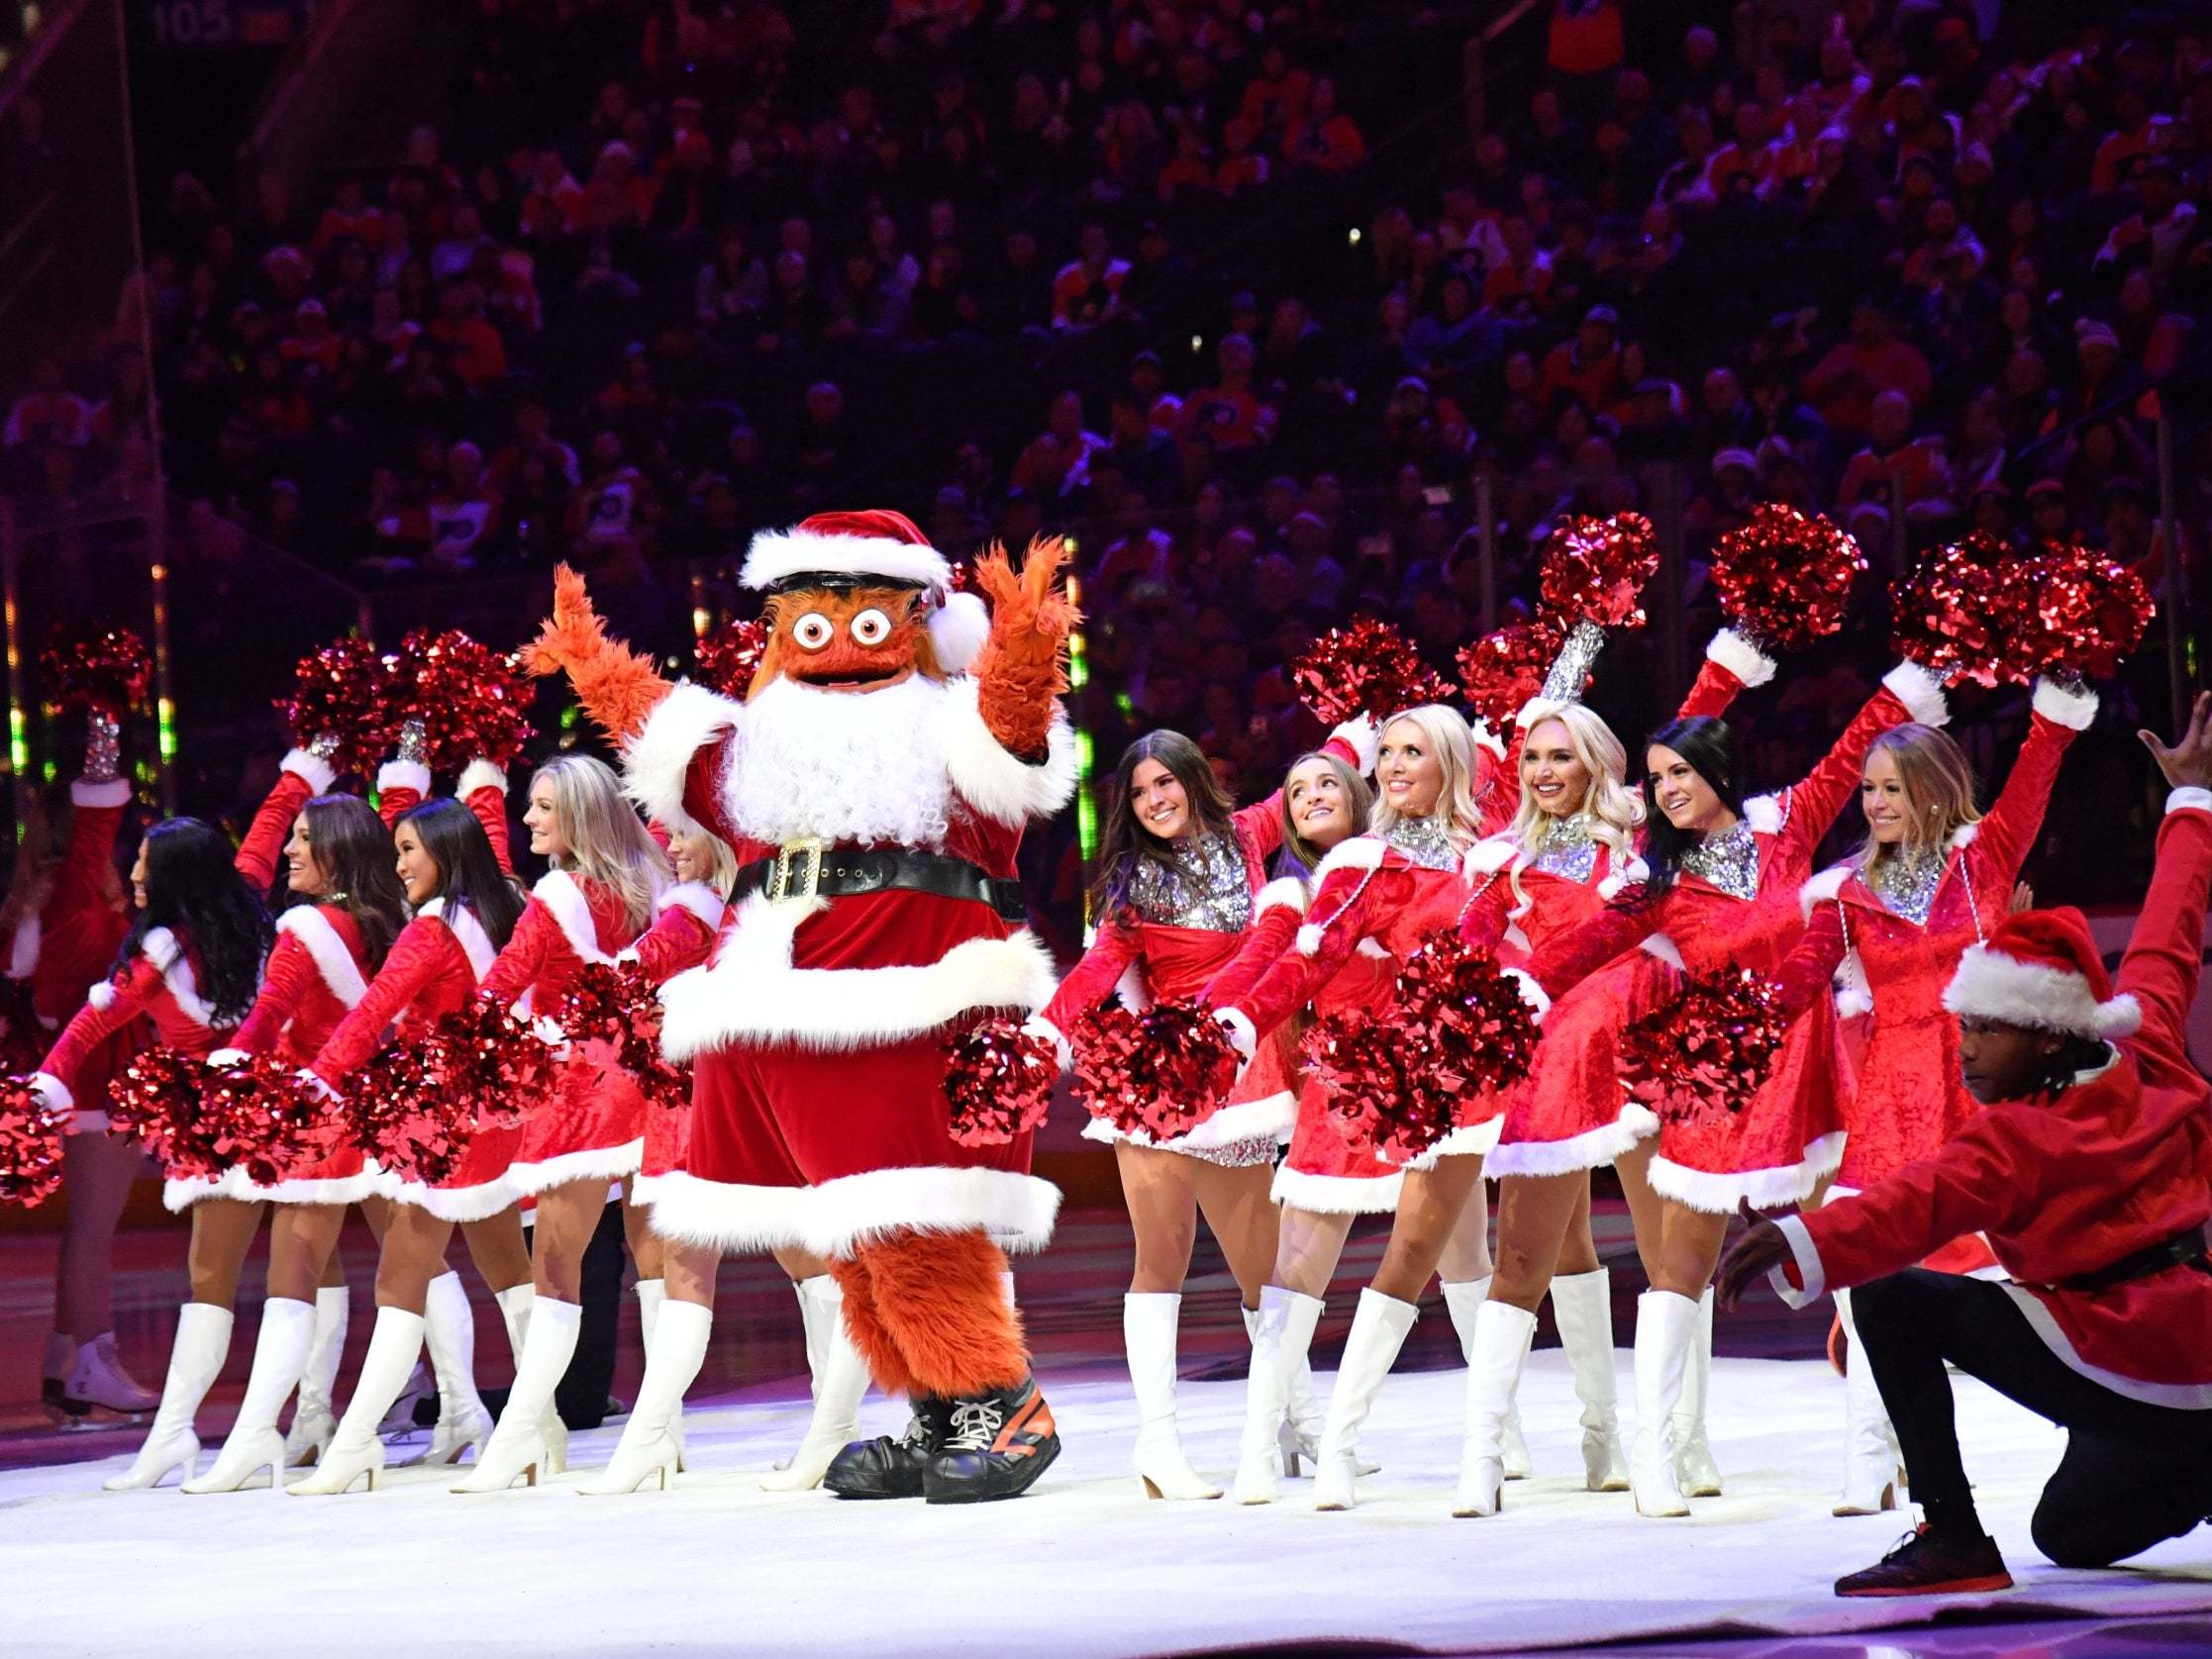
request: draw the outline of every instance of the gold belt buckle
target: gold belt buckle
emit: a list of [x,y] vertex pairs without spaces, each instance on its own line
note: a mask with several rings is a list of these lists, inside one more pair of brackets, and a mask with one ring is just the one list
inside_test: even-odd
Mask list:
[[[771,901],[780,901],[788,898],[811,899],[818,893],[826,844],[822,838],[810,836],[784,843],[777,852],[767,894]],[[794,857],[803,860],[798,886],[793,885]]]

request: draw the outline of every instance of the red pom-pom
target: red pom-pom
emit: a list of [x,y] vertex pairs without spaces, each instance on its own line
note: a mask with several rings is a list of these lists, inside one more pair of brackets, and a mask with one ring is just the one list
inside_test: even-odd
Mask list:
[[39,667],[49,701],[67,711],[98,712],[118,721],[148,692],[151,662],[144,641],[130,629],[64,623],[52,629],[48,648],[41,654]]
[[1825,516],[1808,517],[1785,505],[1764,502],[1754,508],[1750,522],[1722,536],[1716,548],[1711,572],[1723,612],[1733,626],[1770,651],[1798,650],[1837,632],[1843,626],[1856,580],[1868,566],[1857,541]]
[[770,634],[764,619],[741,620],[698,639],[695,644],[695,664],[698,681],[715,692],[741,700],[747,696],[766,649]]
[[2033,597],[2022,622],[2016,655],[2030,670],[2075,682],[2113,677],[2121,660],[2139,645],[2157,610],[2149,589],[2137,575],[2102,552],[2081,545],[2050,549],[2031,561],[2026,580]]
[[1237,1076],[1239,1056],[1225,1026],[1190,1001],[1169,999],[1136,1015],[1116,1005],[1094,1011],[1078,1023],[1071,1040],[1076,1065],[1075,1088],[1091,1113],[1127,1134],[1142,1134],[1156,1141],[1179,1138],[1226,1097]]
[[26,1075],[13,1075],[0,1082],[0,1204],[37,1207],[60,1187],[67,1115],[49,1106]]
[[559,1063],[551,1047],[491,999],[476,998],[439,1020],[430,1033],[421,1039],[440,1087],[467,1108],[486,1126],[510,1126],[520,1122],[559,1091]]
[[459,1166],[478,1127],[474,1105],[446,1091],[434,1062],[419,1044],[395,1044],[383,1050],[356,1075],[347,1100],[356,1145],[399,1180],[437,1186]]
[[1318,719],[1332,726],[1361,715],[1380,721],[1411,708],[1449,700],[1452,689],[1404,636],[1387,623],[1363,616],[1323,635],[1292,667],[1292,681],[1302,702]]
[[1566,519],[1548,537],[1542,553],[1541,599],[1552,619],[1563,625],[1585,620],[1604,628],[1641,627],[1647,619],[1639,603],[1642,590],[1658,569],[1660,556],[1653,524],[1641,514],[1623,513],[1604,519],[1582,516]]
[[1782,1008],[1778,988],[1751,969],[1737,969],[1710,976],[1690,976],[1679,1000],[1631,1024],[1621,1034],[1620,1073],[1629,1093],[1663,1119],[1677,1121],[1744,1108],[1765,1083],[1786,1039],[1790,1023]]
[[616,1065],[631,1076],[650,1103],[669,1110],[690,1104],[690,1068],[665,1061],[660,1052],[661,1008],[656,989],[634,963],[588,964],[572,978],[551,1015],[572,1043],[602,1043]]
[[338,770],[368,774],[393,744],[398,724],[384,690],[384,661],[367,641],[354,634],[319,647],[298,661],[293,694],[275,704],[284,714],[296,743],[305,746],[326,735],[337,739],[338,747],[331,759]]
[[406,636],[397,655],[388,660],[387,708],[395,728],[406,719],[420,720],[425,728],[426,755],[433,769],[457,771],[479,757],[504,766],[533,735],[528,714],[533,691],[530,677],[514,657],[495,652],[457,630],[439,633],[417,630]]
[[197,1066],[201,1118],[200,1135],[207,1145],[210,1165],[220,1168],[239,1167],[255,1185],[270,1186],[331,1157],[352,1135],[352,1123],[343,1108],[303,1081],[292,1067],[270,1055],[257,1055],[231,1067]]
[[164,1045],[137,1053],[110,1085],[110,1131],[137,1139],[171,1178],[216,1178],[224,1168],[211,1149],[200,1108],[200,1062]]
[[1056,1046],[1048,1039],[1023,1031],[1015,1021],[993,1016],[955,1036],[951,1044],[946,1075],[951,1130],[955,1143],[969,1147],[1003,1145],[1045,1122],[1058,1070]]
[[1986,687],[2022,678],[2028,670],[2019,655],[2016,637],[2035,599],[2020,565],[2004,557],[1990,538],[1978,536],[1938,548],[1891,585],[1892,646],[1901,655],[1938,674],[1969,680]]
[[1495,731],[1508,731],[1522,708],[1540,693],[1565,636],[1562,631],[1543,620],[1505,626],[1460,649],[1458,656],[1463,697],[1479,718]]

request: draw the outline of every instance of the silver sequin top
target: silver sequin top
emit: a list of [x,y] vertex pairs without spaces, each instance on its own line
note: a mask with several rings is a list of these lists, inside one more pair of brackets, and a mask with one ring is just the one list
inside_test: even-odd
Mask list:
[[1937,846],[1911,853],[1886,855],[1876,860],[1866,872],[1867,884],[1890,912],[1912,922],[1917,926],[1925,925],[1949,863],[1949,848]]
[[1578,815],[1571,817],[1548,817],[1528,857],[1527,868],[1558,876],[1576,883],[1586,883],[1594,870],[1599,846],[1584,817]]
[[1748,901],[1757,897],[1759,889],[1760,861],[1756,838],[1750,823],[1741,819],[1728,830],[1712,833],[1683,855],[1681,869],[1706,881],[1733,897]]
[[1384,841],[1419,866],[1432,869],[1457,870],[1461,864],[1461,852],[1453,842],[1441,819],[1432,816],[1417,819],[1400,818],[1382,834]]
[[1128,888],[1128,903],[1145,922],[1155,925],[1239,933],[1251,924],[1253,896],[1243,852],[1234,835],[1217,834],[1191,838],[1178,846],[1174,863],[1142,862]]

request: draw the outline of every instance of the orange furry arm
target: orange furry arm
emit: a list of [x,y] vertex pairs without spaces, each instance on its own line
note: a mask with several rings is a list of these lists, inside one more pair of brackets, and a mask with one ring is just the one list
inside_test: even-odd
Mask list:
[[970,669],[978,688],[978,707],[987,730],[1000,745],[1018,757],[1033,762],[1044,757],[1059,695],[1068,689],[1065,644],[1080,616],[1056,581],[1068,556],[1067,542],[1056,537],[1032,540],[1017,576],[1003,547],[995,544],[976,559],[974,578],[991,605],[991,629]]
[[587,717],[603,729],[618,745],[638,733],[650,713],[672,689],[648,659],[607,634],[604,622],[593,611],[582,576],[563,562],[554,571],[554,613],[544,625],[538,638],[525,647],[524,662],[533,674],[544,676],[565,671]]

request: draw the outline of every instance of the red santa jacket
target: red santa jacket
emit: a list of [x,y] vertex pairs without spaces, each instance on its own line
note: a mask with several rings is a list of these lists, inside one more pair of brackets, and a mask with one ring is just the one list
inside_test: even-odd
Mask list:
[[2212,1274],[2181,1264],[2101,1291],[2057,1288],[2139,1252],[2202,1229],[2212,1217],[2212,1090],[2191,1065],[2185,1049],[2186,1019],[2198,984],[2208,886],[2212,886],[2212,792],[2182,788],[2169,799],[2151,888],[2115,983],[2144,1010],[2141,1029],[2116,1043],[2106,1064],[2080,1075],[2055,1101],[2019,1100],[1988,1105],[1936,1152],[1859,1194],[1778,1221],[1794,1257],[1770,1276],[1777,1292],[1793,1306],[1899,1271],[1956,1238],[1980,1230],[2012,1281],[2005,1287],[2038,1336],[2072,1370],[2123,1396],[2173,1409],[2212,1410]]
[[484,996],[514,1006],[526,1013],[535,1008],[551,1009],[578,972],[587,965],[609,963],[645,931],[627,918],[620,895],[612,888],[555,868],[538,880],[509,940],[478,987]]
[[132,792],[128,780],[77,781],[70,786],[72,809],[70,832],[40,913],[22,922],[10,943],[9,977],[31,982],[33,1005],[44,1025],[55,1029],[82,1006],[91,988],[106,978],[130,926],[128,915],[109,903],[115,845]]
[[617,962],[635,962],[649,982],[658,985],[708,961],[727,913],[727,902],[702,882],[682,882],[664,891],[658,898],[654,926],[616,956]]
[[474,993],[480,976],[489,971],[497,953],[479,922],[464,908],[450,907],[443,896],[428,901],[395,939],[384,963],[358,1003],[345,1016],[313,1058],[310,1068],[324,1083],[335,1087],[368,1060],[381,1045],[388,1027],[404,1041],[423,1034],[444,1015],[461,1008]]

